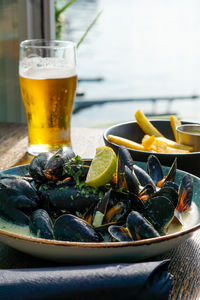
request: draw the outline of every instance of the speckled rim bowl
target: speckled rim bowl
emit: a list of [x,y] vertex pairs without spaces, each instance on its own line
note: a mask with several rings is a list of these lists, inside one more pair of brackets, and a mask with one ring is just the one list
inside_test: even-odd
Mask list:
[[[175,158],[177,158],[178,169],[180,169],[200,177],[200,152],[192,152],[187,154],[174,154],[154,153],[159,159],[162,165],[167,166],[171,166]],[[136,142],[140,143],[144,135],[143,131],[142,131],[137,123],[138,122],[128,122],[115,125],[105,130],[103,136],[105,144],[113,149],[117,154],[119,146],[107,140],[108,135],[114,135],[132,140]],[[174,140],[174,138],[170,123],[168,120],[151,120],[152,124],[167,138]],[[148,157],[150,153],[146,151],[142,151],[130,149],[129,150],[132,157],[135,161],[141,161],[146,162]],[[183,120],[182,124],[197,124],[190,122],[184,122]]]
[[[49,260],[74,264],[81,264],[107,262],[125,262],[138,261],[162,254],[177,246],[191,236],[196,230],[200,229],[200,198],[199,194],[200,186],[200,179],[193,175],[194,187],[194,194],[193,199],[198,209],[198,214],[199,216],[197,224],[188,229],[169,235],[133,242],[84,243],[82,242],[70,242],[42,239],[23,235],[0,229],[0,241],[22,252],[38,257]],[[16,167],[1,172],[0,174],[10,174],[22,176],[26,175],[28,170],[28,165]],[[177,170],[177,182],[179,183],[186,172]],[[146,163],[136,162],[142,168],[146,169]],[[164,174],[165,172],[166,174],[169,168],[163,167]]]

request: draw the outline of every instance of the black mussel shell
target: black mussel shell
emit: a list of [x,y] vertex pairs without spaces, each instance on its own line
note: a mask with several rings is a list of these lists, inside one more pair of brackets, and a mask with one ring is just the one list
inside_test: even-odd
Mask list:
[[186,211],[190,208],[192,202],[193,192],[193,180],[191,176],[192,175],[186,174],[183,178],[180,185],[178,193],[179,195],[178,200],[178,204],[176,208],[180,213]]
[[[133,186],[132,185],[132,181],[135,179],[133,178],[131,178],[131,172],[133,169],[133,161],[131,156],[129,152],[124,146],[120,146],[119,148],[118,155],[118,163],[117,182],[117,186],[118,188],[123,187],[127,189],[128,189],[127,185],[127,181],[128,179],[129,187]],[[127,180],[126,179],[127,176]],[[138,183],[137,184],[138,186]]]
[[159,233],[159,234],[163,234],[165,229],[171,221],[174,215],[175,208],[172,202],[167,198],[163,196],[159,196],[157,197],[153,197],[146,202],[145,205],[145,209],[143,213],[143,215],[154,227]]
[[147,201],[150,196],[153,195],[156,190],[155,187],[150,184],[148,184],[144,187],[143,187],[141,191],[139,192],[138,196],[143,202]]
[[115,223],[122,219],[127,213],[127,204],[123,202],[118,202],[107,211],[105,217],[104,224],[113,223],[111,222]]
[[178,202],[178,192],[173,188],[169,186],[165,186],[163,187],[158,191],[153,194],[152,194],[150,198],[161,196],[163,196],[167,198],[173,203],[174,207],[176,207]]
[[0,189],[0,208],[3,208],[4,206],[8,207],[21,208],[19,209],[26,208],[33,208],[37,207],[37,204],[34,199],[32,199],[23,194],[16,194],[16,192],[11,189]]
[[47,179],[55,181],[61,180],[63,177],[63,170],[64,166],[71,158],[75,157],[75,154],[71,148],[67,147],[62,147],[49,159],[43,171]]
[[122,170],[124,166],[126,166],[132,171],[133,169],[133,165],[134,163],[129,151],[128,150],[127,148],[123,146],[119,146],[118,155],[118,165],[122,165]]
[[101,200],[99,200],[93,212],[92,221],[92,225],[95,227],[101,226],[103,222],[106,212],[109,200],[110,200],[111,189],[106,193],[105,193]]
[[151,154],[148,158],[147,163],[147,169],[149,174],[153,180],[155,184],[161,180],[162,180],[164,176],[161,164],[159,160],[156,156],[152,155]]
[[135,210],[141,213],[144,211],[144,204],[143,200],[142,200],[136,195],[132,193],[129,193],[128,197],[129,197],[131,204],[131,210]]
[[139,182],[133,170],[132,172],[126,165],[124,168],[124,173],[127,186],[128,191],[137,195],[139,191]]
[[81,164],[77,164],[74,162],[75,163],[70,163],[65,165],[63,169],[63,178],[72,177],[75,181],[80,180],[82,181],[86,179],[89,169],[90,166],[86,164],[87,165]]
[[174,189],[174,191],[175,189],[178,194],[179,186],[177,183],[170,181],[165,181],[162,187],[170,187]]
[[13,194],[13,201],[16,205],[14,206],[23,207],[24,204],[26,208],[26,203],[29,201],[26,199],[29,199],[31,203],[32,200],[33,205],[37,202],[39,202],[39,198],[35,190],[32,186],[28,181],[21,178],[18,178],[8,177],[6,178],[0,179],[0,192],[2,189],[2,195],[6,195],[6,190],[10,190],[11,191],[7,200],[5,201],[9,201]]
[[97,192],[91,188],[86,186],[81,187],[77,187],[74,185],[69,185],[68,182],[62,182],[62,183],[55,185],[47,185],[45,184],[40,186],[39,191],[41,197],[44,203],[51,203],[55,208],[59,209],[63,209],[73,213],[77,212],[84,213],[93,203],[97,203],[99,200],[99,196],[98,192]]
[[31,233],[40,238],[49,239],[53,239],[53,231],[52,222],[46,210],[42,209],[37,209],[39,210],[35,210],[30,217],[29,227],[31,232]]
[[28,217],[21,209],[30,209],[36,208],[38,204],[39,198],[35,191],[30,184],[30,183],[23,179],[19,178],[9,177],[11,178],[7,177],[0,180],[0,209],[2,217],[7,220],[19,225],[28,225],[29,221]]
[[159,181],[158,181],[156,185],[159,187],[162,187],[165,182],[168,181],[174,182],[177,168],[177,160],[176,157],[170,169],[165,177]]
[[0,212],[1,218],[7,221],[17,225],[23,226],[27,226],[29,223],[29,219],[27,215],[25,213],[18,209],[12,206],[6,205],[4,203],[3,207],[0,202]]
[[102,241],[102,238],[100,234],[96,231],[95,231],[93,227],[83,220],[73,215],[69,214],[65,214],[57,219],[54,225],[54,231],[55,239],[64,241],[79,242],[98,242]]
[[123,242],[129,242],[134,240],[130,237],[128,229],[124,227],[115,225],[111,225],[110,227],[109,225],[108,231],[113,238],[118,241]]
[[135,166],[134,164],[133,169],[141,186],[143,186],[143,187],[147,185],[147,184],[151,184],[155,189],[156,187],[152,179],[143,169],[136,165]]
[[144,218],[141,214],[135,211],[133,211],[128,215],[127,220],[127,227],[133,240],[138,240],[152,238],[157,237],[160,235],[158,233],[152,225],[146,220]]
[[29,166],[29,172],[32,177],[33,177],[35,181],[45,181],[46,179],[45,175],[44,175],[43,171],[47,162],[50,158],[52,155],[52,153],[48,152],[44,152],[46,153],[41,153],[37,156],[33,158]]

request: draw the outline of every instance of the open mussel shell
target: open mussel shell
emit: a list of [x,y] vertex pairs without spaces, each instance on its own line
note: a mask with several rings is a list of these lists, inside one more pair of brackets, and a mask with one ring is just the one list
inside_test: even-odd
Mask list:
[[63,171],[63,178],[72,177],[75,181],[76,179],[81,180],[86,180],[86,179],[89,169],[89,167],[91,166],[82,164],[83,165],[78,165],[74,163],[75,164],[70,164],[70,166],[66,165],[64,166]]
[[48,160],[43,171],[44,174],[47,179],[55,181],[60,180],[63,178],[63,168],[66,162],[68,162],[71,158],[75,157],[75,153],[73,151],[70,147],[62,147]]
[[169,181],[174,182],[177,168],[177,159],[175,159],[170,169],[167,174],[162,180],[158,181],[156,185],[159,187],[162,187],[166,181]]
[[148,173],[143,170],[143,169],[138,166],[134,164],[133,169],[141,186],[143,186],[143,187],[147,185],[148,184],[152,185],[155,189],[156,187],[153,180],[152,179]]
[[118,163],[117,182],[117,187],[119,188],[123,187],[129,191],[137,194],[139,190],[139,184],[138,180],[133,171],[133,165],[134,163],[131,156],[129,152],[124,146],[120,146],[119,148],[118,155]]
[[155,187],[150,184],[147,184],[146,186],[142,188],[140,192],[138,194],[139,199],[143,201],[143,203],[148,200],[149,197],[154,194],[155,190]]
[[125,146],[119,146],[118,155],[118,165],[120,169],[123,169],[125,165],[132,171],[133,169],[133,165],[134,163],[129,151],[128,150]]
[[44,169],[47,162],[50,158],[52,155],[52,153],[48,152],[44,152],[46,153],[41,153],[37,156],[33,158],[29,166],[29,172],[31,176],[32,176],[35,181],[40,181],[38,182],[46,181],[46,178],[43,172]]
[[83,159],[78,156],[73,157],[71,160],[64,164],[62,173],[63,175],[63,179],[68,178],[66,177],[71,177],[75,182],[80,181],[85,181],[91,164],[92,159]]
[[174,181],[177,167],[177,159],[175,159],[171,167],[166,176],[163,175],[163,172],[161,164],[159,160],[156,156],[152,155],[151,154],[148,158],[147,165],[148,172],[151,177],[156,185],[156,186],[161,187],[162,187],[165,182],[168,181]]
[[102,241],[102,238],[100,234],[90,225],[85,221],[73,215],[69,214],[64,214],[66,215],[63,215],[57,219],[54,225],[54,231],[55,239],[64,241],[79,242],[98,242]]
[[124,170],[125,178],[127,186],[128,191],[137,195],[139,191],[139,182],[133,170],[132,172],[126,165],[124,168]]
[[34,211],[30,217],[29,227],[31,232],[31,233],[40,238],[49,239],[54,239],[53,232],[53,227],[51,219],[46,210],[42,209],[37,209],[39,210]]
[[92,225],[95,227],[101,226],[103,222],[106,212],[108,204],[108,203],[110,199],[111,190],[110,190],[106,193],[105,193],[101,200],[100,199],[96,206],[93,212],[92,221]]
[[127,204],[122,201],[117,203],[108,210],[105,216],[104,224],[105,222],[105,224],[112,223],[112,222],[115,223],[119,221],[121,219],[126,215],[128,209]]
[[186,174],[183,178],[179,187],[178,195],[179,194],[178,200],[178,204],[176,208],[180,213],[186,211],[190,208],[192,200],[193,194],[193,180],[191,176],[192,175]]
[[128,229],[124,227],[115,225],[111,225],[110,227],[109,225],[108,231],[113,238],[118,241],[123,242],[129,242],[134,240],[130,237]]
[[159,160],[156,156],[152,155],[151,154],[148,158],[147,163],[147,168],[148,172],[155,184],[163,179],[163,177],[164,177],[162,168],[161,164]]
[[155,229],[139,212],[133,211],[128,215],[127,219],[126,224],[131,237],[132,237],[133,240],[139,240],[157,237],[159,236],[159,234]]
[[174,215],[175,207],[171,201],[167,198],[163,196],[156,196],[158,197],[153,197],[146,202],[145,205],[145,209],[143,213],[143,215],[154,227],[159,233],[159,234],[163,234],[165,229],[169,224],[171,221]]

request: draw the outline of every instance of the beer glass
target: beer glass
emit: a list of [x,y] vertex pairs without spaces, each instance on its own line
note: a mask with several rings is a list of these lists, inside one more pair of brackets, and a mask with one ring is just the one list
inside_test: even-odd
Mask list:
[[77,80],[75,44],[73,42],[52,40],[27,40],[20,43],[19,74],[20,85],[21,93],[27,116],[29,137],[28,154],[36,155],[42,152],[58,150],[62,146],[71,147],[70,130],[70,123]]

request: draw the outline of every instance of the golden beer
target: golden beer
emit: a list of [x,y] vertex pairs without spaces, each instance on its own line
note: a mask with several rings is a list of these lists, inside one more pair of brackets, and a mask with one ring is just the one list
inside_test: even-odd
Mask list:
[[34,155],[48,151],[57,151],[61,146],[71,147],[70,130],[70,123],[77,80],[76,63],[76,44],[70,41],[47,40],[41,39],[25,40],[20,43],[19,68],[19,76],[21,93],[25,108],[28,124],[29,138],[28,153]]
[[69,77],[60,77],[61,75],[56,76],[56,70],[49,70],[51,77],[44,73],[41,78],[36,78],[36,74],[26,77],[20,74],[20,85],[22,97],[27,115],[29,136],[29,153],[36,151],[37,153],[37,147],[40,151],[56,150],[64,145],[71,146],[70,133],[70,122],[73,106],[73,102],[76,86],[77,76],[73,75]]

